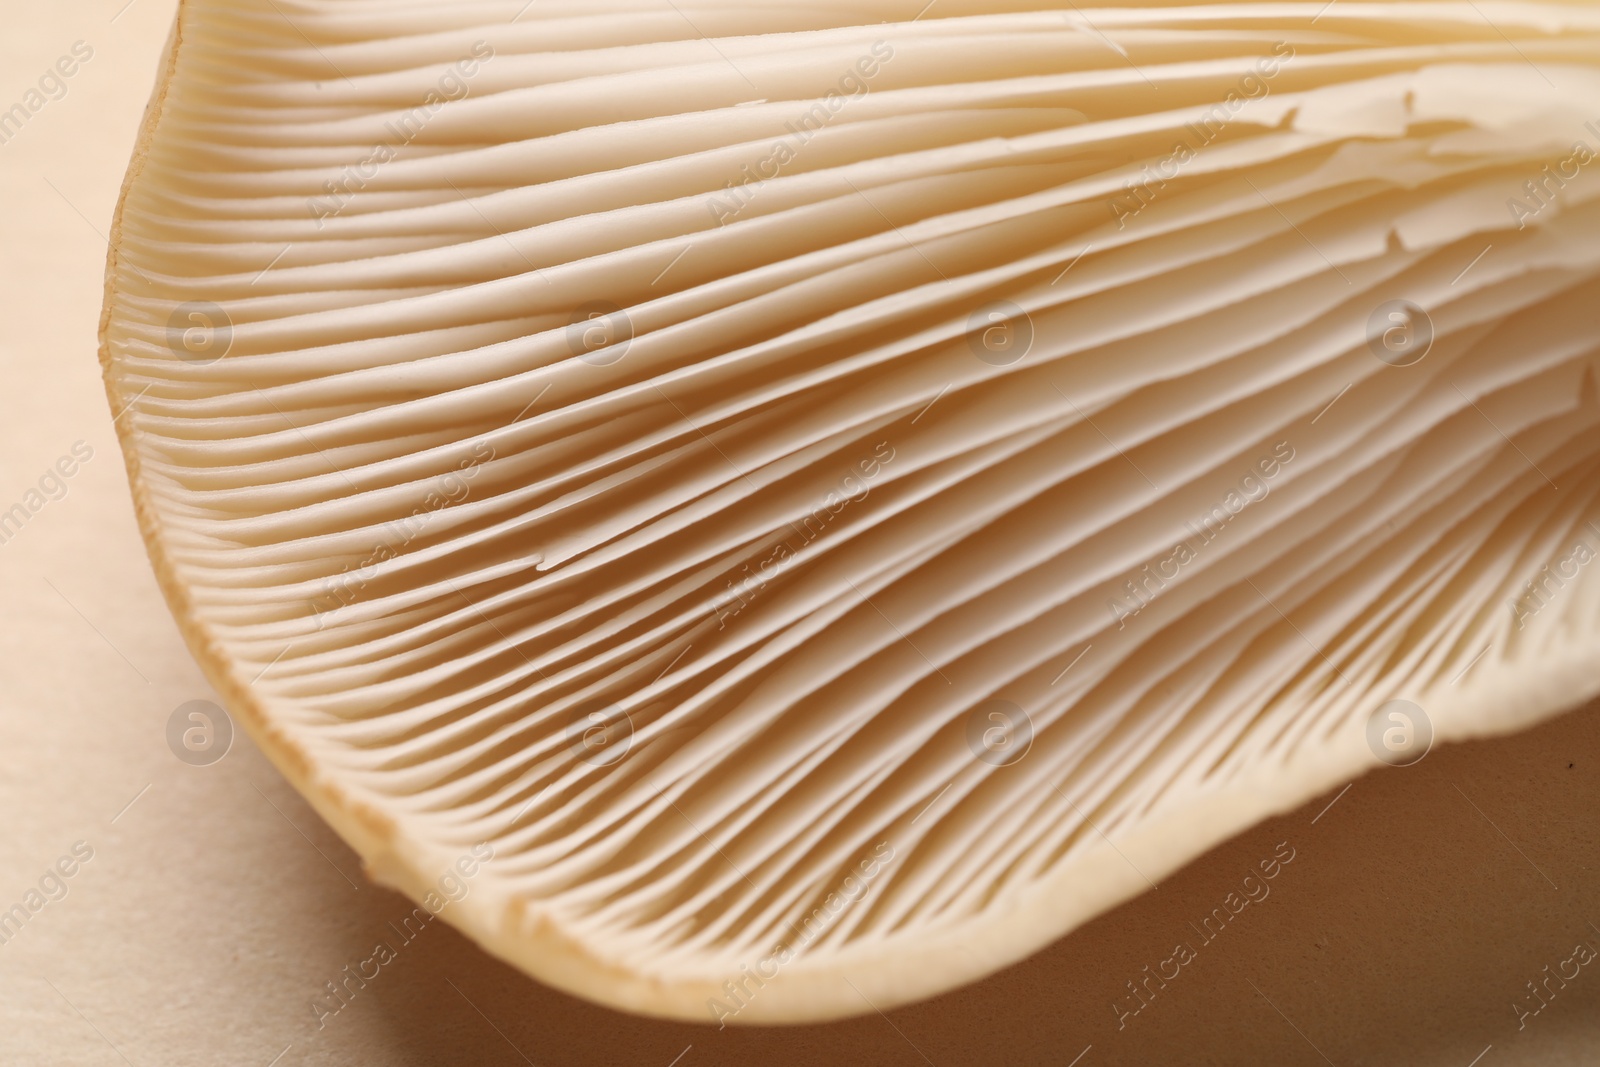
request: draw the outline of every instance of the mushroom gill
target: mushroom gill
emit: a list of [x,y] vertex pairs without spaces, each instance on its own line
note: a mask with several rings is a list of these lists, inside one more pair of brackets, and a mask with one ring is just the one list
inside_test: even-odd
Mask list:
[[1511,730],[1599,692],[1600,406],[1595,377],[1600,277],[1600,8],[1574,2],[1288,2],[1078,7],[1030,1],[184,0],[117,213],[102,334],[107,387],[155,569],[187,639],[235,716],[380,879],[422,901],[455,859],[487,844],[494,856],[444,916],[494,953],[551,984],[627,1010],[715,1022],[809,1021],[883,1009],[955,987],[1029,954],[1246,826],[1379,764],[1419,759],[1432,741]]

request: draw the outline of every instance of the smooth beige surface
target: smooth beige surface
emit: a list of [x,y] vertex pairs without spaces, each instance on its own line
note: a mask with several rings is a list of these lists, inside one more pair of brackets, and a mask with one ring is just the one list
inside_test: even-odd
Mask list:
[[[0,508],[9,507],[81,439],[95,455],[0,553],[0,590],[8,609],[0,644],[0,909],[18,901],[77,840],[95,849],[61,901],[47,905],[0,952],[0,1064],[408,1064],[1019,1063],[1092,1064],[1471,1064],[1518,1064],[1580,1064],[1600,1056],[1600,978],[1586,969],[1519,1033],[1512,1003],[1526,981],[1566,958],[1599,918],[1600,721],[1585,712],[1520,737],[1438,752],[1416,768],[1368,776],[1323,813],[1330,796],[1258,828],[1023,964],[965,991],[911,1009],[825,1027],[735,1033],[631,1019],[553,993],[490,960],[445,926],[431,926],[320,1032],[308,1003],[325,981],[363,957],[410,906],[364,881],[353,857],[245,741],[211,769],[185,767],[167,750],[163,730],[174,707],[209,695],[158,597],[134,525],[93,352],[106,227],[172,5],[138,0],[112,22],[121,3],[18,10],[0,38],[0,106],[8,106],[79,39],[96,55],[0,154],[3,404],[0,420]],[[1249,907],[1120,1033],[1111,1006],[1146,963],[1153,966],[1276,845],[1296,849],[1265,901]]]

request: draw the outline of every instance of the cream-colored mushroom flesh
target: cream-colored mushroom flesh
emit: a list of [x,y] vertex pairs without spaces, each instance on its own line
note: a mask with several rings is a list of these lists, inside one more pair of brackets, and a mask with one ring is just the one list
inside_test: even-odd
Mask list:
[[1525,726],[1600,690],[1600,395],[1600,9],[1586,3],[1456,2],[1078,6],[1026,1],[185,0],[115,221],[102,344],[108,389],[155,567],[186,636],[234,715],[385,884],[396,886],[532,976],[610,1006],[707,1022],[809,1021],[886,1009],[969,982],[1041,948],[1249,824],[1442,741]]

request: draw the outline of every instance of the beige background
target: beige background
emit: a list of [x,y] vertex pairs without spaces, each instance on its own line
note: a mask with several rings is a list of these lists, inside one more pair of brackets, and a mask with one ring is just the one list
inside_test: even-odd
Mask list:
[[[1583,971],[1519,1032],[1511,1002],[1542,969],[1568,957],[1579,938],[1600,939],[1600,719],[1580,712],[1513,740],[1436,752],[1416,768],[1384,771],[1248,833],[1022,965],[933,1003],[836,1025],[767,1031],[726,1031],[624,1017],[550,991],[489,958],[443,924],[431,927],[321,1031],[308,1002],[345,964],[364,958],[407,903],[366,883],[354,858],[243,737],[219,765],[194,769],[174,759],[163,738],[168,715],[184,701],[212,697],[161,603],[136,531],[94,354],[106,229],[174,3],[165,0],[76,0],[8,7],[0,35],[0,110],[7,108],[80,39],[96,54],[9,144],[0,145],[0,269],[0,512],[16,502],[80,439],[95,455],[0,553],[0,911],[19,900],[75,841],[88,841],[95,855],[0,953],[0,1063],[7,1065],[430,1065],[1001,1064],[1224,1064],[1454,1067],[1600,1063],[1600,961]],[[1110,1005],[1147,963],[1153,965],[1282,841],[1297,850],[1263,902],[1250,906],[1120,1033]]]

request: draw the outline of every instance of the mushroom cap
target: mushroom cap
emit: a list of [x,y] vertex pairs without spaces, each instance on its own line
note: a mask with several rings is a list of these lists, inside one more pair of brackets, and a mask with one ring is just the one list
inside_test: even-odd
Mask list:
[[609,1006],[705,1022],[805,1022],[886,1009],[990,974],[1146,888],[1217,841],[1375,766],[1420,760],[1431,743],[1516,729],[1600,693],[1596,354],[1600,10],[1575,3],[1250,3],[1057,9],[1021,0],[830,4],[392,0],[184,0],[117,211],[100,352],[141,525],[161,584],[189,644],[236,718],[383,883],[400,889],[530,975]]

